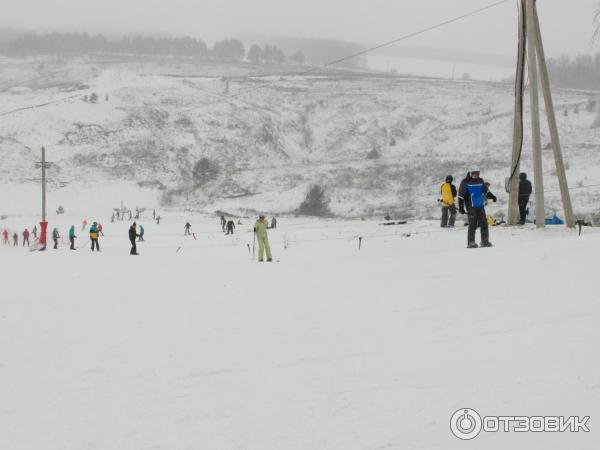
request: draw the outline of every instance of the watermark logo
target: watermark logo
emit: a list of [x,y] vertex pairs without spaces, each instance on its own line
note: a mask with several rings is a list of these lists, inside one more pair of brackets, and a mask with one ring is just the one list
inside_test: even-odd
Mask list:
[[460,439],[465,440],[470,440],[478,436],[482,429],[482,420],[479,414],[475,410],[468,408],[457,410],[452,416],[451,421],[451,429],[453,434]]
[[590,418],[589,416],[582,417],[570,416],[572,417],[558,416],[487,416],[483,417],[475,410],[468,408],[464,408],[455,412],[451,417],[450,426],[452,433],[458,438],[462,440],[470,440],[475,438],[482,432],[513,432],[517,433],[528,432],[590,432],[589,428],[587,424]]

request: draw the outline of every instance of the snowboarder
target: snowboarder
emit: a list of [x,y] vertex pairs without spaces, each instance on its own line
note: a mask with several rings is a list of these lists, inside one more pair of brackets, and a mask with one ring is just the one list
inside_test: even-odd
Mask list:
[[144,241],[144,235],[145,231],[143,226],[141,224],[139,227],[139,236],[138,241]]
[[91,251],[93,252],[95,247],[98,252],[100,251],[99,246],[98,238],[99,238],[98,226],[97,222],[93,222],[93,223],[89,230],[89,234],[91,241]]
[[75,241],[74,241],[76,237],[75,232],[75,228],[72,224],[69,230],[70,249],[71,250],[75,250]]
[[475,233],[478,226],[481,228],[481,247],[491,247],[492,245],[489,240],[489,231],[485,207],[486,198],[496,202],[497,198],[489,191],[488,187],[480,176],[480,170],[478,166],[472,165],[466,178],[461,182],[458,195],[459,199],[459,212],[466,215],[465,206],[468,212],[469,223],[468,232],[468,248],[477,248],[478,246],[475,240]]
[[222,231],[225,231],[227,222],[224,215],[221,215],[220,220],[221,225],[222,229]]
[[518,201],[520,217],[519,225],[524,225],[526,221],[527,213],[527,206],[529,202],[530,196],[532,193],[532,186],[531,182],[527,178],[527,173],[519,173],[519,182]]
[[9,244],[8,235],[9,237],[8,230],[5,229],[3,232],[3,243],[4,245],[8,245]]
[[264,254],[266,250],[267,262],[272,262],[272,257],[268,237],[267,231],[267,227],[268,223],[264,215],[260,215],[254,227],[254,232],[258,241],[259,248],[258,253],[258,261],[263,263],[264,259]]
[[184,227],[185,231],[184,235],[191,235],[190,230],[191,226],[192,225],[188,222],[187,221]]
[[277,220],[274,216],[271,221],[271,228],[274,229],[277,227]]
[[130,255],[138,255],[137,251],[136,242],[136,237],[140,237],[137,233],[136,226],[137,228],[136,222],[132,222],[134,223],[130,226],[128,234],[129,234],[129,238],[131,245]]
[[448,175],[445,180],[440,189],[440,196],[442,197],[437,200],[441,205],[442,209],[441,226],[443,228],[454,228],[457,211],[455,204],[455,199],[457,195],[457,191],[455,186],[453,183],[453,175]]
[[232,234],[232,235],[234,234],[235,224],[233,220],[229,220],[226,224],[226,235]]
[[159,214],[157,217],[156,215],[156,222],[158,226],[160,223],[161,218]]
[[87,219],[84,219],[82,223],[82,231],[86,229],[84,228],[86,228],[88,223]]
[[52,237],[54,242],[54,247],[52,248],[57,249],[58,247],[58,240],[60,237],[59,233],[58,228],[54,228],[52,233]]
[[27,228],[23,231],[22,236],[23,234],[23,246],[27,245],[28,246],[30,245],[29,240],[29,236],[30,234]]
[[37,226],[35,225],[32,230],[32,234],[35,240],[36,238],[37,240]]
[[18,245],[18,234],[15,232],[13,235],[13,246],[17,247]]

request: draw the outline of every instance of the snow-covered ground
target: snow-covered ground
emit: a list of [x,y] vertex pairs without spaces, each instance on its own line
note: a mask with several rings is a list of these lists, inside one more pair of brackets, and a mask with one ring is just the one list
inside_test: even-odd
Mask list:
[[[594,228],[585,228],[582,236],[558,226],[547,230],[492,228],[493,249],[466,250],[466,232],[461,221],[455,231],[440,230],[435,221],[385,227],[374,221],[324,221],[281,218],[270,236],[276,263],[258,263],[251,260],[252,220],[244,217],[234,237],[221,235],[217,218],[174,211],[159,211],[164,220],[156,226],[146,211],[138,222],[146,227],[146,242],[139,244],[140,257],[128,256],[127,223],[110,224],[108,213],[87,219],[103,221],[106,236],[100,240],[102,253],[90,253],[85,233],[79,232],[77,251],[69,251],[64,241],[58,250],[35,252],[0,245],[1,290],[0,313],[0,448],[9,450],[160,450],[453,449],[597,449],[600,400],[598,345],[600,339],[597,266],[600,236]],[[474,408],[484,415],[591,415],[590,434],[484,433],[468,444],[453,437],[448,423],[453,412],[462,407]],[[68,213],[49,225],[59,227],[63,236],[72,222],[79,231],[81,216]],[[32,226],[37,217],[23,213],[19,224]],[[183,224],[189,219],[195,236],[183,237]]]

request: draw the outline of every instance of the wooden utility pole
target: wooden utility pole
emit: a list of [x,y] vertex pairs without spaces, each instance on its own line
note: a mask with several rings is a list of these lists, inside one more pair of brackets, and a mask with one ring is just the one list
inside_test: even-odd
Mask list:
[[[559,182],[566,224],[569,228],[575,225],[558,131],[544,51],[537,12],[536,0],[521,0],[520,5],[519,36],[519,65],[524,57],[524,50],[521,39],[526,42],[530,85],[530,97],[533,159],[536,226],[543,229],[545,222],[544,187],[541,142],[538,79],[538,68],[540,80],[552,142],[557,175]],[[519,109],[518,101],[522,99],[524,88],[522,80],[519,76],[521,68],[518,64],[517,73],[514,134],[511,173],[507,183],[509,191],[509,224],[516,224],[516,209],[518,205],[518,180],[515,175],[520,168],[520,161],[522,141],[522,102]]]
[[513,137],[511,172],[506,187],[509,193],[508,225],[516,225],[519,221],[518,192],[519,182],[520,164],[523,142],[523,119],[525,59],[526,52],[525,45],[526,41],[525,4],[521,2],[519,5],[519,25],[517,71],[515,85],[515,101],[514,114]]
[[530,85],[529,85],[531,109],[531,121],[532,135],[535,201],[535,209],[536,227],[541,228],[545,227],[545,212],[543,182],[543,174],[540,123],[539,108],[538,77],[538,65],[535,42],[536,40],[534,20],[535,0],[527,0],[527,5],[526,10],[527,26],[528,64]]
[[46,162],[45,147],[42,146],[42,160],[41,164],[42,174],[42,222],[46,222]]
[[573,228],[575,224],[564,164],[552,96],[550,86],[548,71],[546,63],[537,10],[534,6],[533,18],[534,22],[534,31],[536,36],[535,43],[540,66],[540,77],[551,138],[554,157],[564,211],[566,224],[568,228]]

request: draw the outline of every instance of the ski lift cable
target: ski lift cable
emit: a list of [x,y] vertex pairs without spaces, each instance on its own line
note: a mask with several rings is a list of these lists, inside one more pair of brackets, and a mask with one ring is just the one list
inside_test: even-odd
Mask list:
[[472,16],[481,13],[505,3],[510,0],[501,0],[499,1],[478,9],[439,23],[405,35],[393,40],[383,43],[355,53],[329,62],[321,66],[312,68],[304,72],[300,73],[300,75],[306,75],[322,68],[325,68],[348,60],[397,43],[408,39],[434,30]]

